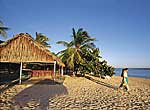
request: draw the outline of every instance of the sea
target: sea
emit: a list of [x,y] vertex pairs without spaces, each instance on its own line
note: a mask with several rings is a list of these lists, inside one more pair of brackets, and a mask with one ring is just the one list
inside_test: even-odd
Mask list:
[[[128,68],[128,76],[131,77],[137,77],[146,78],[150,78],[150,68]],[[119,76],[120,76],[122,71],[122,68],[115,68],[115,72],[116,74],[114,75]]]

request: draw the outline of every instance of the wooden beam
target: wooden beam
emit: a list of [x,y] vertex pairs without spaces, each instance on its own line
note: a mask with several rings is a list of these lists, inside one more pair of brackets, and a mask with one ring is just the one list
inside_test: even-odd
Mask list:
[[19,80],[19,84],[21,84],[21,80],[22,72],[22,61],[20,64],[20,75]]

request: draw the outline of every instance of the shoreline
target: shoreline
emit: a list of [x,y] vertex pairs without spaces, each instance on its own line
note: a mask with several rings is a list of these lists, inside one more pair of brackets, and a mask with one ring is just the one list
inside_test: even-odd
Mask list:
[[[150,79],[150,77],[146,77],[136,76],[128,76],[128,78],[139,78],[146,79]],[[111,77],[117,76],[115,77],[122,77],[119,75],[115,75]]]
[[[135,77],[146,78],[150,78],[150,68],[145,69],[147,68],[128,68],[128,76],[131,77]],[[115,76],[120,76],[122,71],[122,68],[115,68],[115,74],[116,72]]]

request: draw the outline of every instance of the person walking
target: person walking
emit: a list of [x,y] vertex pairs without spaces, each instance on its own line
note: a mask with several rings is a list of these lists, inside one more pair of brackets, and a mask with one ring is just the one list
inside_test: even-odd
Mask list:
[[122,81],[119,87],[120,89],[125,88],[127,92],[128,90],[129,92],[128,79],[128,68],[124,68],[123,70],[122,68],[122,75],[121,73]]

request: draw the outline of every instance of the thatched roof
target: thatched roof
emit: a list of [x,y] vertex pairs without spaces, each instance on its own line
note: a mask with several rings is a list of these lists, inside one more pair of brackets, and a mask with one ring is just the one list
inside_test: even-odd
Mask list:
[[14,36],[14,37],[8,40],[7,41],[0,44],[0,62],[43,62],[47,63],[51,62],[56,61],[58,65],[65,66],[59,58],[51,53],[48,49],[34,40],[29,34],[25,33],[21,33]]

